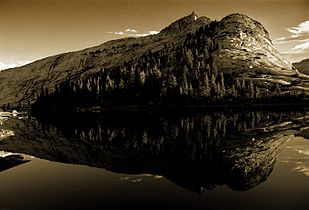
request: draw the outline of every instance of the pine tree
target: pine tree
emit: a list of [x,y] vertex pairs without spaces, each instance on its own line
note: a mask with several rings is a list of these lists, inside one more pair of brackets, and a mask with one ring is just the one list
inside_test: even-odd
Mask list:
[[239,91],[241,88],[241,84],[239,79],[237,77],[236,82],[236,87]]
[[152,72],[153,76],[157,79],[161,78],[162,74],[160,70],[157,66],[155,66]]
[[236,89],[234,84],[232,85],[231,94],[233,98],[237,98],[238,96]]
[[182,76],[182,82],[181,86],[182,90],[182,95],[188,95],[188,91],[189,87],[187,76],[187,69],[185,65],[184,70]]
[[255,96],[255,98],[259,99],[261,97],[260,92],[260,91],[259,87],[256,87]]
[[277,96],[281,96],[282,92],[281,94],[281,90],[279,84],[280,83],[276,83],[275,94]]
[[241,84],[241,89],[244,90],[246,89],[246,83],[245,79],[242,79]]
[[182,85],[181,87],[180,85],[179,90],[181,96],[185,95],[183,91]]
[[200,90],[200,96],[205,97],[209,97],[210,95],[210,89],[208,76],[206,73],[205,76],[203,78],[202,82],[198,83],[200,84],[199,92]]
[[186,62],[191,69],[193,68],[193,55],[191,49],[189,49],[187,50],[185,56],[186,54]]
[[134,86],[135,82],[135,68],[131,67],[129,71],[128,80],[128,84],[130,87]]
[[223,97],[220,83],[218,81],[216,88],[216,95],[218,98],[222,98]]
[[193,88],[191,82],[189,84],[188,90],[188,94],[189,96],[193,96],[193,91],[194,93]]
[[125,81],[121,78],[120,82],[119,83],[119,88],[121,89],[125,89],[126,85],[125,86]]
[[163,80],[160,88],[160,96],[166,97],[167,95],[167,81],[165,80]]
[[114,89],[114,81],[109,77],[111,76],[107,75],[106,80],[106,90],[109,91]]
[[140,71],[138,75],[139,77],[138,78],[138,82],[140,86],[143,86],[145,82],[146,76],[146,75],[144,71]]
[[215,74],[212,74],[211,79],[211,94],[212,96],[216,96],[217,93],[217,89],[216,78]]
[[178,84],[177,85],[177,80],[173,73],[169,73],[168,79],[167,82],[167,89],[168,91],[172,91],[176,88]]
[[100,83],[100,77],[97,78],[96,91],[98,96],[100,93],[100,86],[101,88]]
[[209,63],[207,63],[205,68],[207,73],[210,74],[211,69],[210,68]]

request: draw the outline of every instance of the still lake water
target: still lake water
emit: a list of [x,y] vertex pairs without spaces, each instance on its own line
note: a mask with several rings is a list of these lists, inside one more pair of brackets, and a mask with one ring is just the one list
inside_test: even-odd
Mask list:
[[172,112],[167,113],[157,112],[131,112],[118,110],[105,113],[81,113],[19,118],[10,118],[2,122],[0,129],[3,135],[0,139],[0,187],[0,209],[176,209],[309,209],[309,141],[308,137],[309,113],[305,111],[272,111],[262,110],[258,111]]

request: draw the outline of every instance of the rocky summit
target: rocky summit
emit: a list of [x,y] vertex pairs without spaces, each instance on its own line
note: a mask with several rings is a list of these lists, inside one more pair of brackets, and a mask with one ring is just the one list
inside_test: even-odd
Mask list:
[[262,25],[262,24],[244,15],[238,14],[232,14],[222,19],[216,28],[213,37],[213,41],[216,47],[214,52],[212,54],[215,62],[220,70],[231,71],[231,69],[235,70],[236,72],[249,74],[255,72],[276,74],[283,75],[296,75],[295,69],[293,69],[291,64],[283,59],[279,54],[272,44],[268,33]]
[[174,22],[157,34],[138,38],[126,38],[109,41],[100,45],[78,51],[61,54],[42,59],[21,67],[9,69],[0,72],[0,106],[5,107],[35,103],[39,98],[49,97],[48,103],[56,102],[71,103],[80,106],[81,101],[89,101],[82,106],[93,106],[107,104],[111,101],[115,104],[157,103],[158,101],[173,102],[179,102],[177,98],[181,98],[181,102],[196,101],[201,102],[236,101],[250,99],[258,100],[275,96],[274,93],[281,96],[288,96],[307,97],[309,90],[309,76],[298,71],[287,61],[283,59],[273,45],[268,33],[262,24],[245,15],[239,14],[231,14],[219,21],[213,21],[206,17],[199,17],[193,13]]

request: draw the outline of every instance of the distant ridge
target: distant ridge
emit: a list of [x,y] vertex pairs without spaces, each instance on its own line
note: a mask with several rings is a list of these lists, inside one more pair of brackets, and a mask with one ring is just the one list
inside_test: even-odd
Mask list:
[[292,64],[296,67],[297,71],[298,69],[301,73],[309,75],[309,58],[307,59],[305,59],[299,62],[294,63]]

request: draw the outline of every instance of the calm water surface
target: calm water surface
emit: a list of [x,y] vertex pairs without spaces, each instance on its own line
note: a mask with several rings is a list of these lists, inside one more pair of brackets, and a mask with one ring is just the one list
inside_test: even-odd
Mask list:
[[177,208],[182,209],[309,209],[309,166],[308,113],[304,111],[288,111],[264,111],[244,112],[240,111],[200,112],[173,112],[169,113],[155,112],[129,112],[119,111],[104,113],[81,113],[77,114],[30,116],[20,119],[18,117],[1,120],[0,155],[0,209],[165,209]]

